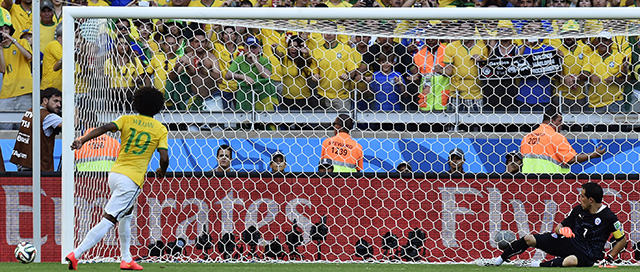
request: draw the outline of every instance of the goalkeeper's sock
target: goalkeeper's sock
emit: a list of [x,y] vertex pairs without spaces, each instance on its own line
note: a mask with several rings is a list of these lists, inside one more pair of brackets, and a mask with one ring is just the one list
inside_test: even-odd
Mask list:
[[128,215],[121,218],[119,222],[118,229],[120,248],[122,260],[128,263],[132,262],[132,257],[130,251],[131,226],[132,215]]
[[504,251],[501,256],[503,260],[508,260],[512,257],[516,255],[520,254],[529,248],[529,247],[523,237],[520,239],[515,241],[510,244],[509,245]]
[[559,257],[549,261],[543,262],[538,265],[541,267],[562,267],[562,264],[564,259],[563,257]]
[[114,225],[113,223],[105,218],[102,218],[99,224],[93,227],[87,234],[80,245],[74,250],[74,254],[76,259],[80,259],[80,256],[85,252],[97,244],[106,234]]

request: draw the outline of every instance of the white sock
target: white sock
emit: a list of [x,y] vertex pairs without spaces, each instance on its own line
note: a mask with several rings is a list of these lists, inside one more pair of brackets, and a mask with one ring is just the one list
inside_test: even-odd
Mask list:
[[495,265],[499,266],[500,265],[505,261],[499,256],[497,258],[496,256],[493,260]]
[[123,217],[119,222],[118,228],[120,247],[121,255],[123,260],[128,263],[132,262],[132,257],[130,251],[131,226],[132,215],[128,215]]
[[532,266],[530,267],[540,267],[541,261],[532,261],[530,265]]
[[105,218],[102,218],[102,220],[88,232],[86,236],[83,240],[81,244],[73,251],[76,259],[80,259],[80,256],[85,252],[94,246],[101,241],[106,234],[114,225],[113,223]]

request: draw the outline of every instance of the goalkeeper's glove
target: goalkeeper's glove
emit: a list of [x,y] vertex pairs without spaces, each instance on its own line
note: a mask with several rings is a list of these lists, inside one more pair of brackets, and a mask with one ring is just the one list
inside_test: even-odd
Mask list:
[[575,236],[576,235],[572,232],[571,228],[567,227],[563,227],[559,229],[559,234],[563,235],[565,237],[570,238],[574,238]]

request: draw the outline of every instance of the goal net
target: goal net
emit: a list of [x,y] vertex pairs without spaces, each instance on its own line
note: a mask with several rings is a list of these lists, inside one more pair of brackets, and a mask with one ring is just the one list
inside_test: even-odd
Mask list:
[[[155,117],[169,128],[170,177],[161,180],[149,175],[136,204],[132,226],[132,256],[143,261],[356,261],[373,259],[383,261],[467,262],[499,254],[494,237],[504,229],[522,237],[527,233],[548,231],[576,204],[581,182],[597,181],[605,188],[605,203],[617,212],[633,243],[640,241],[640,213],[637,152],[638,98],[640,12],[635,9],[616,9],[616,17],[602,18],[610,11],[573,9],[423,9],[279,9],[137,8],[65,8],[64,42],[64,122],[76,124],[63,132],[63,148],[74,138],[132,111],[132,95],[138,87],[151,85],[164,92],[167,108]],[[63,149],[63,256],[79,244],[92,226],[99,222],[109,195],[106,174],[118,153],[120,134],[109,133],[74,153]],[[591,152],[600,144],[610,151],[603,158],[571,166],[572,177],[505,175],[518,159],[521,139],[541,122],[543,111],[554,107],[563,113],[566,137],[577,152]],[[332,124],[339,114],[346,114],[356,122],[350,135],[364,148],[363,174],[344,175],[319,173],[321,141],[334,135]],[[102,241],[81,258],[86,261],[117,261],[120,257],[116,227]],[[457,173],[440,175],[454,170],[453,156],[463,166]],[[149,164],[149,173],[159,167],[156,155]],[[529,251],[529,258],[547,258],[541,252]],[[404,164],[413,174],[396,174]],[[283,165],[285,174],[269,174]],[[632,260],[630,249],[621,258]],[[227,163],[231,172],[221,172]]]

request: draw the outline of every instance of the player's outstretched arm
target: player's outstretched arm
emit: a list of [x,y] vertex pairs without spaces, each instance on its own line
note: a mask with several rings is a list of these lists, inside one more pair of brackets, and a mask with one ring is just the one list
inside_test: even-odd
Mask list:
[[568,164],[579,163],[581,163],[591,159],[599,158],[600,157],[604,154],[606,153],[606,149],[602,146],[598,146],[595,151],[590,153],[583,153],[576,155],[573,159],[568,162]]
[[73,141],[71,148],[73,150],[80,149],[84,143],[90,140],[100,136],[108,131],[115,131],[117,130],[117,126],[113,123],[109,123],[93,130],[87,134]]
[[156,177],[161,178],[165,177],[165,174],[169,164],[169,160],[168,151],[165,149],[158,149],[158,153],[160,154],[160,158],[159,162],[160,166],[156,171]]

